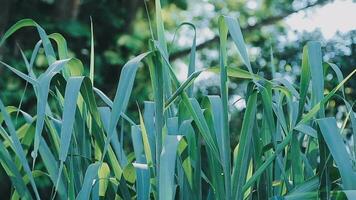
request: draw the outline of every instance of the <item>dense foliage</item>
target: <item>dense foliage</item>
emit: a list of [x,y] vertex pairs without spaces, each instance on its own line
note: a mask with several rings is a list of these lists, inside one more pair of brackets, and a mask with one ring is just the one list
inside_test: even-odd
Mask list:
[[[84,66],[79,59],[71,57],[64,37],[58,33],[47,34],[39,24],[29,19],[20,20],[5,32],[0,43],[1,46],[18,30],[27,27],[34,27],[40,37],[29,58],[20,50],[27,73],[0,61],[1,65],[25,81],[25,90],[34,90],[35,109],[24,110],[21,105],[6,106],[0,99],[0,135],[0,163],[12,183],[11,199],[54,198],[63,199],[132,199],[266,199],[270,198],[283,199],[343,199],[352,197],[356,188],[356,173],[354,169],[356,158],[356,145],[342,142],[346,131],[356,135],[356,117],[345,91],[344,84],[354,76],[355,69],[344,77],[337,64],[322,62],[321,44],[312,40],[303,47],[300,73],[296,82],[291,82],[282,77],[277,77],[278,70],[273,61],[273,53],[268,55],[271,60],[268,66],[271,72],[269,76],[262,76],[251,63],[238,20],[232,17],[220,16],[217,24],[219,32],[219,60],[216,67],[196,69],[196,37],[193,37],[189,51],[188,76],[181,83],[172,66],[166,40],[160,1],[155,3],[155,30],[150,37],[148,51],[129,60],[122,69],[113,101],[99,89],[94,81],[95,72],[94,37],[91,30],[90,63]],[[219,95],[208,95],[200,94],[198,99],[194,95],[195,79],[207,72],[218,74]],[[230,115],[229,107],[236,102],[229,101],[229,78],[238,80],[245,92],[242,99],[246,101],[246,108],[237,115]],[[132,101],[144,106],[128,110],[131,93],[136,86],[151,88],[150,99],[144,102],[137,95]],[[347,115],[337,120],[327,112],[330,102],[337,100],[345,106]],[[150,84],[134,84],[138,68],[146,68]],[[46,69],[37,69],[34,61],[43,49]],[[337,78],[332,83],[324,81],[330,72]],[[228,59],[237,59],[241,67],[229,65]],[[236,47],[232,48],[228,45],[228,34]],[[184,23],[179,27],[186,26],[196,29],[192,23]],[[239,126],[236,134],[231,132],[231,126]],[[228,52],[237,49],[237,54],[228,56]],[[241,126],[233,123],[236,119],[241,120]],[[130,118],[137,114],[138,120]]]

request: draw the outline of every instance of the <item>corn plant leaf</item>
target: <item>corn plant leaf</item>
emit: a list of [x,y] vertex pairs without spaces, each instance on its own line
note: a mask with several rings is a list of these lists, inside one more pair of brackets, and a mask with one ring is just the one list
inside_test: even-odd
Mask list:
[[[190,54],[189,61],[187,77],[189,80],[189,78],[195,71],[196,47],[196,28],[194,24],[187,22],[183,22],[176,28],[173,39],[172,43],[176,42],[175,41],[176,36],[179,29],[184,26],[189,26],[193,29],[194,33]],[[193,83],[191,83],[191,84],[187,89],[187,93],[188,97],[192,97],[193,93]]]
[[[136,177],[137,175],[136,183],[137,199],[143,200],[145,199],[149,199],[150,189],[150,175],[148,169],[144,169],[136,167]],[[140,126],[135,125],[137,126],[131,126],[131,135],[133,143],[134,151],[136,159],[136,163],[145,164],[147,163],[146,159],[143,146],[144,146],[142,139],[142,135],[140,130]]]
[[257,93],[255,92],[250,96],[248,100],[241,131],[240,136],[237,153],[236,160],[234,163],[234,167],[232,179],[233,183],[233,187],[232,192],[233,190],[235,194],[232,196],[236,199],[242,199],[243,195],[242,187],[246,180],[246,176],[248,168],[249,162],[249,155],[251,143],[253,125],[254,125],[256,109]]
[[[157,34],[157,47],[161,48],[163,50],[160,52],[162,57],[164,57],[164,59],[169,60],[168,50],[167,48],[167,44],[165,36],[163,19],[162,17],[161,0],[156,0],[158,1],[155,1],[156,24]],[[168,66],[169,64],[165,62],[159,62],[161,69],[162,67],[162,72],[161,76],[163,85],[162,84],[163,89],[163,93],[166,98],[167,98],[171,95],[172,89],[171,83],[169,77]]]
[[343,141],[336,124],[336,119],[332,117],[327,118],[323,118],[317,120],[319,126],[322,134],[329,149],[339,169],[342,181],[343,189],[348,190],[356,190],[356,174],[353,170],[351,161],[349,156],[344,145]]
[[183,90],[187,89],[187,94],[189,97],[189,88],[193,83],[196,78],[200,75],[202,71],[199,71],[192,73],[179,87],[170,97],[166,102],[165,106],[166,108],[178,98],[181,94]]
[[210,131],[206,120],[205,119],[201,108],[199,104],[196,99],[190,99],[190,103],[191,107],[185,101],[185,103],[195,122],[199,128],[203,137],[206,142],[208,147],[212,150],[213,154],[217,159],[218,160],[220,160],[219,151],[217,146],[217,142],[215,137],[211,137],[213,136]]
[[[226,68],[227,70],[227,75],[231,77],[245,79],[265,80],[264,78],[255,74],[252,74],[247,71],[243,69],[232,67],[227,66]],[[220,71],[220,67],[211,67],[206,70],[210,72],[219,73]]]
[[31,77],[14,68],[15,67],[12,67],[9,65],[1,61],[0,62],[0,63],[6,67],[20,77],[26,81],[32,84],[32,85],[36,85],[37,83],[37,81]]
[[91,32],[91,38],[90,55],[90,67],[89,78],[91,79],[93,87],[94,85],[94,75],[95,63],[93,62],[95,62],[94,58],[95,60],[94,51],[94,38],[93,23],[92,18],[90,18]]
[[289,192],[287,196],[290,195],[290,196],[294,194],[312,192],[318,189],[319,179],[320,178],[316,176],[312,178],[299,185],[297,185],[294,189]]
[[66,199],[67,197],[67,191],[66,186],[63,180],[65,179],[63,178],[59,179],[58,176],[59,175],[58,168],[59,168],[58,163],[50,149],[50,147],[48,146],[46,141],[42,138],[41,139],[41,144],[39,148],[39,152],[44,165],[48,173],[51,180],[54,185],[58,182],[56,181],[59,180],[57,189],[60,196],[61,197]]
[[[127,163],[128,162],[127,157],[123,149],[122,142],[115,138],[117,138],[117,132],[115,129],[113,140],[111,140],[111,143],[115,152],[117,157],[122,165],[125,166]],[[104,128],[107,132],[109,128],[109,122],[111,114],[111,112],[109,108],[107,107],[100,107],[99,110],[101,118],[103,122]]]
[[[197,125],[200,132],[203,136],[209,147],[212,151],[215,158],[220,161],[218,149],[216,143],[211,136],[211,134],[200,107],[198,102],[194,98],[190,99],[189,98],[184,89],[181,93],[181,98],[191,115]],[[164,60],[168,66],[169,72],[171,76],[173,83],[173,84],[176,88],[180,88],[180,84],[169,62],[162,49],[157,44],[156,46],[157,50],[158,50],[164,59]],[[156,109],[160,106],[156,105]]]
[[75,115],[76,108],[77,104],[77,100],[82,82],[84,78],[85,77],[70,77],[68,80],[65,93],[64,102],[64,106],[62,118],[63,119],[60,137],[60,150],[59,159],[62,163],[66,160],[69,148],[72,135]]
[[235,19],[231,17],[225,16],[224,15],[224,19],[228,28],[230,35],[236,46],[238,50],[240,57],[250,73],[253,74],[252,68],[250,62],[243,36],[240,27],[239,22]]
[[99,196],[101,197],[105,197],[106,192],[108,187],[109,178],[110,174],[110,169],[108,164],[104,162],[100,167],[99,170],[98,174],[99,182]]
[[23,167],[30,180],[31,185],[34,191],[36,198],[36,199],[40,199],[40,197],[30,168],[27,162],[25,154],[22,145],[21,147],[21,143],[18,138],[16,132],[15,128],[8,113],[7,112],[5,107],[2,101],[0,99],[0,109],[6,125],[7,126],[10,133],[10,137],[12,141],[15,153],[19,157],[21,164]]
[[313,108],[309,110],[308,113],[305,114],[297,125],[300,124],[305,123],[312,119],[318,112],[327,101],[331,99],[330,98],[334,96],[337,91],[356,73],[356,69],[355,69],[341,82],[329,93],[319,102],[312,107]]
[[131,93],[137,69],[138,69],[139,63],[141,60],[151,53],[152,52],[146,52],[132,59],[124,65],[124,66],[121,73],[119,82],[115,97],[113,102],[112,113],[110,119],[109,127],[107,136],[103,152],[104,156],[106,152],[114,131],[118,122],[122,112],[125,112]]
[[[144,104],[144,110],[143,117],[144,121],[148,139],[150,146],[151,151],[154,152],[156,152],[156,141],[155,122],[155,102],[147,101],[145,101]],[[155,164],[156,157],[155,157],[156,155],[153,152],[152,157],[152,160]]]
[[149,167],[152,167],[153,163],[152,156],[152,151],[150,147],[149,141],[143,118],[143,117],[140,110],[139,109],[140,126],[142,137],[144,150],[146,157],[147,163]]
[[90,164],[87,169],[85,175],[83,182],[83,184],[76,198],[78,200],[84,200],[89,199],[93,185],[96,184],[97,180],[99,167],[100,167],[100,163],[96,162],[97,163]]
[[34,158],[34,163],[36,159],[38,150],[40,143],[40,139],[44,124],[47,102],[49,91],[50,83],[52,79],[65,65],[67,63],[71,60],[67,59],[66,60],[62,60],[54,62],[44,73],[39,76],[38,80],[36,85],[35,85],[38,97],[37,102],[37,113],[36,128],[34,144],[34,149],[32,153],[32,157]]
[[174,198],[174,174],[177,149],[179,142],[182,136],[176,135],[167,135],[163,146],[162,151],[160,158],[160,163],[161,165],[159,173],[159,198],[168,200],[172,199],[173,200]]
[[301,70],[300,87],[300,95],[298,117],[298,122],[302,116],[303,113],[308,91],[308,89],[311,77],[311,74],[309,66],[308,55],[308,49],[306,45],[303,49],[303,53]]
[[317,138],[317,131],[310,126],[309,126],[305,124],[300,124],[294,128],[296,130],[301,132],[314,138]]
[[53,48],[47,35],[43,28],[36,23],[36,22],[31,19],[22,19],[9,28],[4,34],[4,35],[0,42],[0,46],[13,34],[20,29],[26,27],[36,27],[37,30],[42,41],[42,44],[44,48],[47,59],[49,64],[52,64],[56,59],[56,57]]
[[[219,49],[219,62],[221,71],[220,72],[220,86],[221,106],[220,110],[222,119],[220,128],[219,132],[220,132],[222,147],[222,152],[220,152],[222,156],[222,164],[225,177],[224,179],[225,189],[225,198],[230,200],[231,196],[231,179],[228,177],[231,173],[231,165],[230,142],[230,138],[228,114],[228,87],[227,62],[227,32],[229,29],[230,34],[234,41],[239,51],[238,52],[240,56],[242,56],[243,61],[246,65],[245,55],[248,58],[241,31],[238,22],[232,23],[228,17],[219,17],[220,48]],[[245,50],[242,53],[241,50]]]
[[283,151],[285,147],[289,144],[292,138],[292,134],[290,134],[286,136],[282,142],[277,145],[275,152],[273,152],[273,154],[265,160],[265,161],[259,168],[254,171],[254,173],[247,181],[244,185],[242,189],[243,193],[244,192],[254,184],[257,180],[263,173],[268,167],[275,159],[277,155],[278,154],[282,151]]
[[32,199],[31,194],[27,188],[25,182],[24,182],[20,173],[11,157],[11,156],[4,146],[3,142],[0,142],[0,162],[6,172],[18,194],[19,194],[19,197],[23,198]]

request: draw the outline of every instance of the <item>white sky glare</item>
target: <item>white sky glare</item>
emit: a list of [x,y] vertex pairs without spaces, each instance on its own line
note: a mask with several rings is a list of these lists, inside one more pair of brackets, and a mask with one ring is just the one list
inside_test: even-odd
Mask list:
[[301,12],[294,14],[286,19],[285,21],[293,31],[301,32],[305,31],[310,32],[319,28],[325,39],[330,39],[334,36],[337,31],[345,33],[352,30],[356,30],[356,2],[352,2],[352,0],[336,0],[335,2],[329,3],[322,7],[317,8],[310,12],[308,12],[305,16],[305,12]]

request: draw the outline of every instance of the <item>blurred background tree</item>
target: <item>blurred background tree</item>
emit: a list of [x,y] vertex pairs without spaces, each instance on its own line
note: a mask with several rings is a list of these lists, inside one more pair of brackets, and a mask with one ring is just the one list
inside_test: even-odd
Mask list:
[[[291,80],[297,80],[300,70],[302,46],[309,40],[321,40],[324,47],[324,60],[333,62],[340,66],[345,76],[356,66],[356,31],[344,33],[339,33],[330,39],[325,39],[320,31],[299,33],[291,31],[284,20],[296,13],[304,12],[311,18],[315,10],[334,2],[329,0],[179,0],[161,0],[164,7],[163,14],[167,39],[171,41],[178,25],[185,21],[192,22],[197,27],[197,68],[203,68],[218,65],[218,32],[217,19],[220,14],[226,14],[238,18],[247,44],[254,71],[268,78],[272,78],[272,64],[277,68],[276,79],[281,77]],[[80,59],[88,72],[89,66],[90,42],[90,16],[93,20],[95,43],[95,86],[102,90],[112,98],[116,90],[121,68],[129,58],[147,50],[150,31],[144,0],[0,0],[0,36],[13,24],[17,21],[24,18],[32,18],[42,26],[49,33],[59,32],[66,38],[71,55]],[[11,38],[0,49],[0,60],[4,61],[21,70],[25,70],[25,66],[22,60],[19,48],[29,57],[35,44],[39,39],[36,32],[29,28],[21,31]],[[178,31],[178,39],[170,47],[170,57],[176,70],[181,74],[179,79],[184,80],[187,72],[188,55],[194,32],[186,26]],[[25,83],[0,66],[0,95],[7,105],[19,105]],[[238,111],[244,109],[244,100],[239,100],[244,94],[244,83],[240,80],[232,79],[230,86],[231,111],[232,119],[231,124],[232,142],[240,124]],[[152,98],[147,68],[140,68],[136,80],[131,102],[141,102]],[[195,92],[199,94],[219,94],[218,77],[211,74],[203,74],[196,85]],[[29,89],[24,97],[23,109],[29,111],[34,110],[35,101]],[[353,100],[355,94],[356,80],[352,79],[347,85],[346,92],[349,99]],[[37,70],[42,70],[47,67],[42,50],[35,62]],[[241,62],[237,58],[236,51],[230,51],[229,56],[229,66],[241,66]],[[336,83],[335,75],[329,71],[326,75],[328,88],[332,88]],[[149,16],[154,20],[154,0],[146,0]],[[0,191],[9,191],[9,181],[0,181]],[[334,112],[341,112],[341,118],[344,111],[340,109],[330,109]],[[338,100],[328,105],[337,108]],[[128,109],[137,110],[136,105],[132,104]],[[6,179],[0,170],[0,180]],[[271,64],[271,49],[274,59]],[[292,33],[293,39],[289,37]]]

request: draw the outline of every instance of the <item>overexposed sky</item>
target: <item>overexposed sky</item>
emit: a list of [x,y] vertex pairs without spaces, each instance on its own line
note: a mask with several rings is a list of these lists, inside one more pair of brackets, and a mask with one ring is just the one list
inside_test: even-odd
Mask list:
[[337,31],[342,32],[347,32],[352,30],[356,30],[356,2],[352,2],[352,0],[336,0],[332,3],[329,3],[322,7],[319,7],[310,11],[305,12],[301,12],[294,14],[286,19],[285,21],[290,28],[298,32],[308,31],[313,31],[319,28],[326,40],[333,37]]

